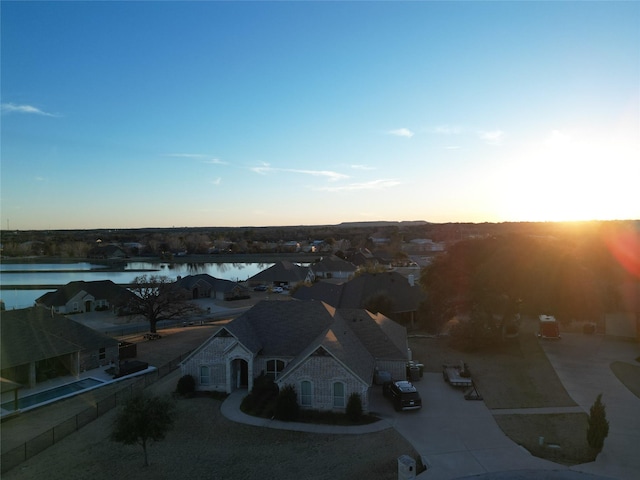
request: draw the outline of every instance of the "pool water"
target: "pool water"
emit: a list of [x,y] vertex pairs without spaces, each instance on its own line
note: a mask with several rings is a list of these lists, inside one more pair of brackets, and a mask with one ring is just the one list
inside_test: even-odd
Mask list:
[[[93,378],[87,378],[81,380],[40,392],[18,399],[18,407],[20,410],[37,405],[43,404],[55,400],[71,396],[105,383]],[[2,409],[9,410],[14,410],[14,402],[10,401],[1,404]]]

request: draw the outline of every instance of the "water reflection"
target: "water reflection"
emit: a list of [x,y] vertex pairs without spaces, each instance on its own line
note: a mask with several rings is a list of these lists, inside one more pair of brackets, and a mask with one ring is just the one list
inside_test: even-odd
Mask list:
[[9,286],[17,286],[37,285],[48,286],[61,286],[73,281],[89,281],[110,280],[117,284],[128,284],[133,282],[136,277],[146,273],[167,276],[173,281],[180,277],[199,274],[208,274],[214,277],[238,282],[242,282],[273,265],[273,263],[186,263],[182,264],[162,262],[132,262],[127,264],[123,270],[108,270],[91,268],[96,266],[84,262],[64,265],[54,264],[9,264],[0,266],[0,297],[5,303],[6,308],[23,308],[32,306],[36,298],[50,290],[25,290]]

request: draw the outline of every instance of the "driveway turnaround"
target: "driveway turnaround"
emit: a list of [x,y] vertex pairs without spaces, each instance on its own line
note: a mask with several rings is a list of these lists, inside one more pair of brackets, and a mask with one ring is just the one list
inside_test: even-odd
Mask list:
[[588,413],[598,394],[602,393],[602,400],[605,405],[607,418],[610,424],[609,435],[605,440],[603,449],[594,462],[571,467],[572,470],[608,476],[619,480],[640,478],[640,399],[627,389],[615,376],[610,367],[613,362],[618,361],[638,365],[635,359],[640,357],[640,344],[633,342],[613,339],[598,335],[562,333],[562,340],[542,342],[543,348],[567,391],[574,401]]
[[422,479],[452,479],[495,472],[526,470],[546,471],[559,470],[567,470],[564,466],[532,456],[529,452],[516,444],[503,433],[496,423],[490,411],[482,401],[465,400],[462,391],[447,384],[439,373],[425,373],[422,379],[414,383],[423,398],[423,408],[417,411],[395,412],[388,400],[382,397],[381,389],[374,387],[371,397],[373,411],[388,422],[411,443],[429,468],[416,478]]

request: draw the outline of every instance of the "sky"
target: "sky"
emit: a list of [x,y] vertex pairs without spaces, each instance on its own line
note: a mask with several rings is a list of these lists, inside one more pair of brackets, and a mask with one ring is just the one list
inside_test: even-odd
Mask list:
[[436,223],[640,219],[640,2],[518,1],[492,2],[295,2],[21,2],[1,1],[1,101],[0,228],[14,230],[226,226],[334,225],[342,222],[423,220]]

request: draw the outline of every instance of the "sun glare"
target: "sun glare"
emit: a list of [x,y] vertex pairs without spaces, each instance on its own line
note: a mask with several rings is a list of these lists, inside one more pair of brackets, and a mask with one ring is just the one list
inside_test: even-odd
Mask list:
[[503,212],[509,220],[532,221],[571,221],[629,219],[638,217],[640,205],[637,189],[637,180],[640,176],[640,162],[638,158],[638,146],[617,141],[613,138],[603,139],[581,137],[556,130],[537,148],[528,149],[528,153],[512,161],[505,174],[505,197],[501,198]]

